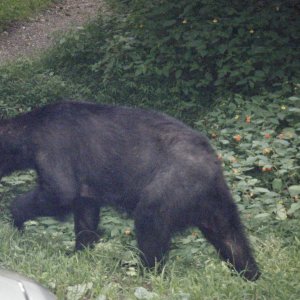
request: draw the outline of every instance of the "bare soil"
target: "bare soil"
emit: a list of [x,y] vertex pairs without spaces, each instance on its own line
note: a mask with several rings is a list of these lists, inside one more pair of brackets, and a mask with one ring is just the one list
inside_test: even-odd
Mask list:
[[105,12],[105,4],[103,0],[65,0],[58,4],[54,4],[47,9],[25,22],[17,22],[13,24],[5,31],[0,34],[0,64],[21,58],[34,56],[52,45],[55,37],[59,33],[78,28],[96,16],[99,11]]

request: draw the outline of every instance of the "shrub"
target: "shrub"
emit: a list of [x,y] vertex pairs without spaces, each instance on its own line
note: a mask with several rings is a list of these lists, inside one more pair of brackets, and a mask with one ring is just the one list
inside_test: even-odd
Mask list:
[[157,1],[123,1],[123,13],[103,17],[83,30],[66,37],[61,38],[57,47],[48,58],[48,64],[57,72],[63,70],[65,74],[83,82],[93,89],[99,99],[105,98],[111,101],[151,106],[168,111],[182,118],[195,117],[203,105],[220,96],[236,93],[247,95],[261,94],[264,90],[271,91],[284,88],[288,92],[292,91],[295,83],[299,78],[300,67],[298,57],[299,46],[298,30],[300,26],[296,7],[292,5],[293,1],[248,1],[247,3],[239,1],[209,1],[205,0],[189,1]]
[[241,210],[250,209],[255,212],[255,217],[262,224],[264,219],[268,222],[272,219],[281,220],[292,219],[300,216],[300,172],[300,140],[299,136],[300,126],[299,118],[300,108],[300,97],[283,97],[276,94],[252,97],[251,101],[246,101],[243,97],[236,95],[234,99],[219,102],[214,109],[195,124],[210,137],[218,152],[219,158],[223,162],[226,176],[233,189],[236,200]]
[[64,98],[75,97],[81,98],[83,94],[79,94],[79,90],[83,92],[85,89],[75,85],[70,81],[62,79],[61,77],[46,69],[38,63],[34,63],[29,61],[25,61],[0,67],[0,117],[7,116],[11,116],[21,112],[28,111],[32,108],[38,105],[42,105],[50,102],[57,101]]

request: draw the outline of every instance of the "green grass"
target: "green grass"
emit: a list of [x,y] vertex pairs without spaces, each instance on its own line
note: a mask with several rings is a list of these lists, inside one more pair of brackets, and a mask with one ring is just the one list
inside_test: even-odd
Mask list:
[[[12,270],[34,279],[50,289],[60,300],[119,299],[140,299],[191,300],[262,299],[271,300],[299,299],[300,251],[300,219],[293,218],[282,221],[276,220],[274,215],[268,222],[253,218],[257,210],[249,208],[241,213],[263,276],[254,283],[246,281],[231,272],[224,262],[220,260],[212,246],[206,242],[199,231],[193,228],[174,237],[168,259],[162,272],[148,271],[141,266],[138,255],[132,220],[110,209],[103,209],[101,223],[104,232],[101,240],[94,249],[88,249],[80,253],[74,253],[74,235],[72,218],[63,224],[47,217],[27,222],[24,233],[20,233],[11,227],[8,206],[14,197],[32,187],[32,173],[18,173],[3,179],[0,186],[1,198],[0,234],[1,238],[0,249],[0,268]],[[144,299],[138,292],[141,287],[145,289]]]
[[54,0],[5,0],[0,2],[0,32],[5,29],[8,24],[14,21],[24,20],[25,19],[35,13],[39,10],[46,7],[48,5],[52,2],[54,2]]
[[[152,299],[239,299],[270,299],[274,300],[293,299],[299,299],[300,293],[298,284],[300,265],[300,242],[295,236],[288,245],[284,243],[284,238],[273,231],[258,238],[254,243],[257,258],[262,270],[263,276],[255,283],[249,283],[237,276],[232,276],[225,264],[220,261],[210,247],[204,243],[204,250],[188,259],[184,257],[176,256],[171,255],[162,273],[150,272],[143,269],[137,262],[137,253],[116,237],[100,243],[94,249],[66,256],[65,239],[60,233],[61,229],[70,230],[69,226],[63,225],[55,233],[40,229],[36,231],[28,230],[22,235],[13,230],[7,223],[1,221],[1,243],[0,247],[1,255],[0,261],[1,267],[19,272],[40,282],[50,289],[61,299],[97,299],[101,294],[110,299],[137,299],[134,295],[138,287],[143,287],[148,291],[158,295]],[[184,237],[177,237],[178,241]]]

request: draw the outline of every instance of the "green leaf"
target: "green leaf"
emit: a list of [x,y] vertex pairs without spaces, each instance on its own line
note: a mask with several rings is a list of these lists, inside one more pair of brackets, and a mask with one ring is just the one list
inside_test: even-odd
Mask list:
[[148,300],[153,299],[158,297],[158,295],[157,294],[153,292],[149,292],[148,290],[143,287],[137,287],[135,290],[134,294],[137,299],[142,300]]
[[278,203],[276,206],[276,212],[275,210],[276,215],[276,219],[281,220],[286,220],[287,218],[287,212],[284,206],[282,205],[284,204]]
[[265,218],[270,216],[270,213],[262,213],[255,215],[254,218]]
[[295,108],[289,108],[288,111],[291,112],[299,113],[300,115],[300,108],[299,108],[293,107]]
[[296,211],[300,209],[300,202],[296,202],[298,203],[293,203],[290,208],[287,212],[288,215],[293,215]]
[[283,183],[281,179],[277,178],[275,178],[272,183],[272,187],[274,191],[279,192],[282,190]]
[[136,277],[138,275],[137,270],[133,267],[129,267],[127,271],[126,272],[127,275],[131,277]]
[[252,158],[251,156],[247,157],[246,162],[246,163],[252,165],[257,159],[257,158],[252,156]]
[[259,70],[257,70],[256,72],[255,70],[254,76],[256,77],[260,77],[261,78],[265,76],[263,75],[265,75],[263,71]]
[[289,194],[290,192],[291,197],[294,197],[300,194],[300,185],[291,185],[293,186],[289,186],[288,188]]
[[59,41],[60,46],[61,45],[65,43],[66,42],[66,38],[61,38]]
[[284,128],[282,131],[283,135],[284,133],[285,139],[291,139],[295,137],[295,129],[293,128]]
[[182,74],[182,70],[177,70],[175,74],[176,79],[179,79],[180,78]]
[[164,21],[163,24],[164,27],[169,27],[175,24],[176,22],[176,20],[166,20],[168,21]]
[[257,187],[253,189],[253,192],[256,193],[269,193],[270,191],[268,189],[259,187]]
[[226,145],[230,143],[228,140],[226,140],[223,139],[219,141],[224,145]]
[[112,228],[110,233],[111,237],[115,237],[119,235],[120,234],[120,230],[117,228]]
[[49,226],[54,225],[58,225],[58,221],[54,219],[48,218],[44,218],[40,220],[39,223],[45,225]]
[[68,286],[67,289],[67,300],[77,300],[82,299],[87,291],[91,290],[93,283],[91,282],[88,283],[80,284],[72,286]]
[[190,253],[195,254],[199,252],[201,250],[198,248],[192,247],[188,250],[190,250]]
[[300,101],[300,97],[293,96],[291,97],[287,98],[292,101]]

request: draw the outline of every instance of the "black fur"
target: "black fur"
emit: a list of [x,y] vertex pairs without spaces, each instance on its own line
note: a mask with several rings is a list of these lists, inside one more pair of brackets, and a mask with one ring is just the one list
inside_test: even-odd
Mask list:
[[1,120],[0,125],[0,178],[16,170],[32,168],[36,170],[38,177],[37,187],[14,201],[11,208],[14,224],[21,229],[25,221],[40,216],[62,216],[71,211],[74,213],[76,240],[76,249],[81,249],[95,242],[98,237],[97,229],[99,221],[100,208],[105,205],[115,205],[133,212],[138,243],[146,265],[151,267],[167,253],[171,236],[174,232],[190,226],[198,226],[208,241],[212,243],[223,259],[230,262],[238,272],[244,272],[244,277],[252,281],[259,277],[259,270],[253,257],[239,217],[237,209],[223,177],[221,167],[207,138],[180,122],[163,114],[140,109],[73,102],[66,102],[46,106],[8,120]]

